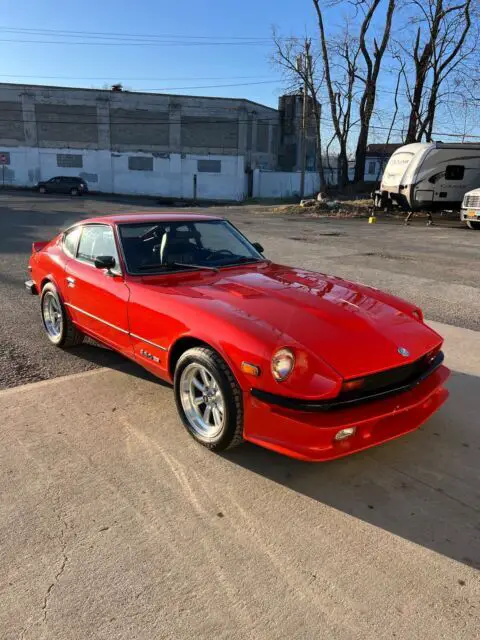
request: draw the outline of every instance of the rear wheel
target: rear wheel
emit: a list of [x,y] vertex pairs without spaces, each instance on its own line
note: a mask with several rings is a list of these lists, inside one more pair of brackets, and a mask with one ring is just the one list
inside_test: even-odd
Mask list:
[[184,425],[193,438],[209,449],[219,451],[234,447],[243,441],[243,413],[242,392],[230,369],[223,359],[212,349],[205,347],[196,347],[185,352],[180,358],[175,369],[174,386],[176,405]]
[[476,221],[467,221],[467,225],[470,229],[475,230],[480,230],[480,222]]
[[83,333],[78,330],[71,320],[66,309],[59,296],[56,287],[51,283],[47,283],[42,290],[41,303],[41,310],[43,323],[45,331],[50,342],[56,346],[66,348],[78,345],[82,343],[84,337]]

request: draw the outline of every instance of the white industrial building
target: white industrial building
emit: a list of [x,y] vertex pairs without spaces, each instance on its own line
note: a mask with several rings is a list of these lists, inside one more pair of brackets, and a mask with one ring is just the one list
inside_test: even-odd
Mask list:
[[247,100],[128,92],[12,84],[0,84],[0,149],[7,161],[3,176],[7,184],[32,187],[39,181],[58,175],[83,176],[91,190],[114,193],[155,195],[169,197],[241,200],[248,194],[250,172],[257,168],[276,169],[278,152],[278,111]]

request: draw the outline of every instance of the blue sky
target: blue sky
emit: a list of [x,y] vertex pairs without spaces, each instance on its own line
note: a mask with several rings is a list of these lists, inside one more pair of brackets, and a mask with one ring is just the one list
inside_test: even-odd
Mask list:
[[[122,0],[84,0],[81,4],[55,0],[40,2],[36,0],[4,0],[0,40],[12,40],[16,42],[0,42],[0,53],[3,73],[10,75],[0,77],[4,81],[102,87],[102,81],[123,81],[126,86],[135,90],[153,90],[178,86],[180,93],[245,97],[274,106],[282,87],[278,72],[273,69],[269,61],[271,49],[268,43],[224,46],[201,45],[145,46],[110,46],[59,44],[36,44],[19,40],[59,40],[57,34],[39,36],[30,31],[14,32],[7,29],[48,29],[72,31],[177,36],[228,38],[270,38],[273,23],[285,34],[305,32],[306,24],[311,23],[314,17],[310,0],[244,0],[240,3],[229,0],[184,0],[180,2],[145,0],[134,2]],[[265,84],[195,89],[179,89],[185,87],[248,82],[265,82]],[[84,42],[90,39],[81,36],[61,39]],[[46,76],[67,76],[63,79],[50,78]]]
[[[134,2],[123,0],[84,0],[81,4],[56,0],[3,0],[0,28],[0,81],[74,86],[99,87],[112,82],[122,82],[127,89],[198,95],[241,97],[276,107],[278,98],[285,86],[279,71],[271,65],[271,32],[274,24],[282,35],[317,36],[316,17],[311,0],[177,0],[138,0]],[[371,128],[371,142],[384,141],[391,119],[396,63],[386,56],[379,88],[375,123],[378,129]],[[463,124],[463,114],[453,104],[439,114],[436,129],[446,131],[459,130]],[[324,12],[328,36],[344,31],[345,15],[339,8]],[[172,44],[157,46],[132,44],[132,36],[141,36],[144,40],[150,36],[162,36],[163,42],[170,40]],[[400,39],[406,27],[398,13],[394,20],[392,35]],[[213,39],[240,43],[226,46],[208,44]],[[408,106],[403,96],[399,113],[408,114]],[[122,41],[107,34],[126,34]],[[380,26],[384,13],[384,5],[376,23]],[[470,119],[472,132],[477,129],[474,119]],[[39,35],[35,30],[54,30]],[[70,31],[61,37],[57,30]],[[99,38],[108,44],[104,46],[98,44]],[[353,32],[358,31],[352,18]],[[131,45],[121,43],[130,39]]]

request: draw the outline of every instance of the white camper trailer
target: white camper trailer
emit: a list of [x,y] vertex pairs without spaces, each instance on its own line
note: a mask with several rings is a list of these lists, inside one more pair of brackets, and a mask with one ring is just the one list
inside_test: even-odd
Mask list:
[[390,158],[384,171],[379,190],[375,192],[375,205],[382,208],[397,205],[408,211],[423,210],[430,210],[460,209],[465,192],[480,185],[480,144],[432,142],[434,143],[414,143],[400,147]]

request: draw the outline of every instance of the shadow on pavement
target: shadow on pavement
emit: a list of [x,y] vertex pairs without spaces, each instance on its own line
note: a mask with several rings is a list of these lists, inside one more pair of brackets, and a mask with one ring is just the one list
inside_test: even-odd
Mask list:
[[167,388],[171,387],[170,383],[165,382],[151,373],[135,362],[115,351],[111,350],[107,347],[96,342],[88,337],[84,343],[68,350],[68,355],[78,358],[100,367],[105,367],[116,371],[120,371],[134,377],[153,382]]
[[[328,463],[307,463],[287,458],[248,443],[224,456],[228,460],[306,496],[455,560],[480,569],[480,419],[478,413],[478,399],[480,395],[480,378],[460,373],[453,373],[449,385],[451,396],[444,408],[418,431],[379,447]],[[295,512],[290,517],[295,521]]]

